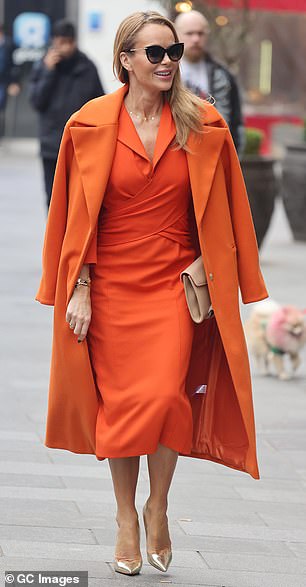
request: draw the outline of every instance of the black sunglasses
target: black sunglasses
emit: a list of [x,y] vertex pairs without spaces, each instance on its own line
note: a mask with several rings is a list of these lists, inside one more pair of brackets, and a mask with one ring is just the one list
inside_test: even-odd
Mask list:
[[180,42],[171,45],[165,48],[159,45],[153,45],[141,48],[129,49],[125,51],[126,53],[131,52],[135,52],[139,50],[145,50],[147,58],[152,64],[156,64],[162,62],[166,53],[171,61],[177,62],[182,58],[184,51],[184,43]]

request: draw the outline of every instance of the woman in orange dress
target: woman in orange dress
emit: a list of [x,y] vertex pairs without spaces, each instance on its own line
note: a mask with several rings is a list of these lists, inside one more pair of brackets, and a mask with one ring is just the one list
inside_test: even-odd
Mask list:
[[[134,539],[124,529],[124,523],[130,523],[139,456],[134,455],[148,454],[148,462],[153,482],[150,496],[146,505],[148,520],[152,515],[149,559],[161,570],[167,570],[171,553],[166,518],[166,495],[169,488],[170,476],[179,452],[190,452],[192,440],[192,418],[191,405],[184,389],[193,337],[193,324],[186,304],[183,286],[177,275],[196,258],[188,226],[188,212],[191,196],[187,163],[184,151],[170,149],[176,132],[169,105],[166,101],[162,107],[153,158],[147,153],[125,104],[121,107],[117,144],[111,172],[98,221],[97,258],[86,257],[87,262],[96,262],[91,269],[91,321],[87,336],[92,364],[98,388],[103,398],[103,404],[97,418],[97,454],[109,457],[118,501],[118,522],[123,531],[116,555],[118,568],[127,568],[121,558],[139,558]],[[134,476],[129,492],[122,478],[127,465]],[[170,44],[167,38],[155,40],[166,46]],[[132,551],[127,550],[127,540],[131,541]]]
[[[85,333],[72,307],[80,300],[91,309],[91,320],[87,336],[92,365],[97,386],[104,401],[97,419],[97,454],[109,459],[118,506],[117,517],[119,531],[115,560],[115,570],[130,573],[139,572],[141,565],[138,537],[139,526],[134,501],[140,454],[147,454],[152,486],[144,511],[150,530],[148,549],[150,563],[165,572],[171,561],[171,546],[166,515],[168,490],[179,452],[190,452],[192,440],[192,412],[185,385],[193,337],[193,325],[185,299],[183,286],[177,276],[196,258],[196,252],[192,243],[188,211],[192,200],[185,150],[172,148],[177,131],[169,104],[163,96],[171,87],[184,49],[172,29],[156,16],[143,17],[143,26],[129,39],[124,29],[132,26],[128,18],[116,35],[115,52],[119,57],[118,69],[129,78],[129,90],[120,110],[117,143],[112,168],[99,217],[96,250],[90,250],[85,259],[85,265],[91,264],[91,291],[81,287],[68,309],[67,318],[81,340]],[[89,277],[89,269],[84,268],[81,277]],[[152,46],[151,53],[146,54],[145,46]],[[160,48],[169,48],[168,54]]]
[[[140,455],[147,454],[151,492],[143,509],[149,563],[165,573],[172,557],[167,515],[168,493],[179,454],[214,460],[259,477],[256,459],[253,416],[247,356],[238,310],[238,272],[245,303],[265,298],[267,294],[259,267],[255,235],[240,170],[226,125],[213,106],[210,117],[211,124],[203,132],[203,116],[208,106],[181,85],[178,67],[184,50],[172,23],[160,14],[151,12],[131,15],[119,25],[114,48],[114,69],[124,87],[115,98],[105,96],[87,104],[67,122],[59,156],[44,245],[44,272],[36,299],[55,306],[53,356],[52,360],[46,445],[81,452],[94,452],[100,460],[108,458],[116,497],[118,531],[114,565],[116,571],[130,575],[139,573],[142,565],[139,524],[135,501]],[[197,329],[191,319],[179,275],[201,252],[210,283],[210,291],[222,339],[215,318]],[[206,161],[199,150],[202,137],[208,149]],[[215,288],[212,262],[218,281]],[[72,337],[85,344],[73,345]],[[235,238],[239,247],[239,257],[237,261]],[[63,315],[71,328],[63,326]],[[188,144],[188,137],[192,132],[194,139]],[[95,389],[94,395],[91,384],[92,373]],[[205,231],[202,221],[205,207]]]
[[153,453],[158,449],[158,442],[177,452],[190,452],[192,439],[192,420],[191,405],[184,390],[193,336],[193,323],[189,314],[182,284],[177,278],[181,271],[193,261],[196,253],[192,244],[188,222],[188,210],[191,199],[188,169],[184,151],[169,148],[176,134],[169,103],[163,105],[152,161],[147,154],[125,105],[121,107],[116,151],[98,222],[97,247],[97,258],[86,257],[86,261],[96,263],[91,270],[91,321],[87,336],[92,364],[104,404],[98,415],[97,428],[97,451],[99,455],[114,458]]

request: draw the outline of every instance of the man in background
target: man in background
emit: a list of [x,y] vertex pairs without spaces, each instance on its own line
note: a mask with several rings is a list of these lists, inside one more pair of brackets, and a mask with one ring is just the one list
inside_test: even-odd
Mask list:
[[105,94],[96,68],[92,61],[82,52],[78,49],[76,41],[76,33],[74,25],[65,19],[61,19],[54,24],[53,31],[52,43],[43,59],[35,63],[31,75],[29,93],[31,103],[39,114],[39,132],[46,193],[47,197],[47,208],[49,208],[52,191],[53,181],[59,147],[64,127],[71,114],[77,110],[89,100]]
[[241,153],[244,143],[244,129],[238,85],[234,77],[227,68],[213,59],[207,50],[209,35],[209,23],[202,13],[193,10],[186,13],[180,13],[174,22],[180,39],[185,44],[184,56],[181,62],[181,71],[183,82],[195,94],[205,99],[210,95],[215,99],[217,108],[229,126],[237,151]]

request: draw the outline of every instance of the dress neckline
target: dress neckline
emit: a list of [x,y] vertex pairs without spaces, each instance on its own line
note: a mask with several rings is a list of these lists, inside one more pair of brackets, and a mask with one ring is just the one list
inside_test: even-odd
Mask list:
[[119,118],[119,127],[118,140],[122,142],[139,155],[147,160],[154,169],[165,151],[176,135],[176,129],[169,104],[166,100],[163,105],[161,116],[156,139],[152,161],[150,158],[127,109],[123,101]]

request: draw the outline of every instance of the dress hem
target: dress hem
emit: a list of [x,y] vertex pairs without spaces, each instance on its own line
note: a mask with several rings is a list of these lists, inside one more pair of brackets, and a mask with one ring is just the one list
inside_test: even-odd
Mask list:
[[[192,452],[191,450],[187,451],[176,451],[178,450],[171,447],[167,447],[178,452],[178,456],[184,456],[204,460],[225,466],[231,469],[239,471],[248,474],[256,480],[260,480],[260,476],[257,466],[256,469],[244,468],[229,462],[223,462],[218,458],[208,454],[201,454]],[[47,444],[45,441],[44,445],[48,448],[60,450],[65,450],[75,454],[87,454],[91,456],[95,456],[97,460],[102,461],[108,458],[121,458],[119,457],[102,457],[97,455],[94,450],[87,449],[89,450],[82,449],[78,450],[65,447],[52,445],[51,443]],[[156,449],[149,452],[145,452],[138,455],[127,455],[130,456],[144,456],[147,454],[152,454],[157,451],[157,446]],[[160,442],[161,445],[165,443]]]
[[185,454],[188,456],[191,452],[191,445],[188,446],[190,446],[189,450],[187,449],[188,450],[182,448],[178,449],[177,447],[170,446],[171,443],[167,441],[159,440],[156,445],[154,449],[154,447],[147,449],[145,449],[137,454],[131,454],[108,456],[103,456],[103,457],[96,454],[96,458],[99,460],[103,460],[107,458],[126,458],[136,456],[143,456],[151,454],[153,454],[157,451],[158,447],[159,443],[160,444],[176,452]]

